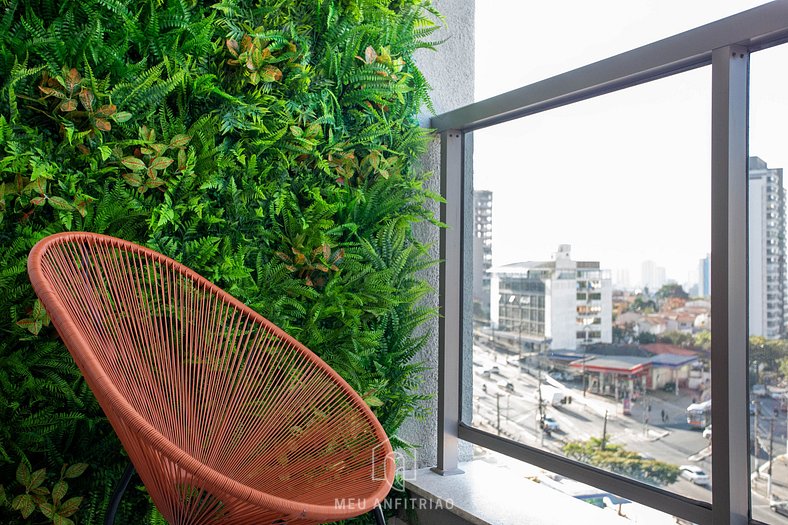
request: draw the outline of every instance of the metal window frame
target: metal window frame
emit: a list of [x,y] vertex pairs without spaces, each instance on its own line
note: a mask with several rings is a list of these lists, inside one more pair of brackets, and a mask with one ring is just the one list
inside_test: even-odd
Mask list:
[[[609,491],[701,525],[739,525],[751,522],[750,491],[737,490],[736,480],[749,479],[747,389],[747,237],[748,73],[750,53],[788,42],[788,0],[778,0],[677,35],[434,117],[430,124],[441,136],[441,189],[445,202],[441,208],[441,219],[448,226],[441,234],[439,390],[437,473],[458,473],[458,442],[463,439]],[[712,382],[714,438],[712,505],[694,500],[473,428],[461,421],[463,337],[462,294],[464,261],[464,197],[462,189],[466,187],[464,137],[469,132],[708,65],[712,65],[712,177],[712,259],[711,280],[714,293],[712,356]]]

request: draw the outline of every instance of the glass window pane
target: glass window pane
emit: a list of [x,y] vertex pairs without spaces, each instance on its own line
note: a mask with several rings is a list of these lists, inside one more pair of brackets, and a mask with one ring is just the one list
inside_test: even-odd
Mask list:
[[751,494],[753,517],[767,523],[788,524],[788,473],[786,458],[786,411],[788,404],[786,377],[788,370],[788,343],[786,331],[786,308],[785,183],[782,169],[788,166],[787,134],[784,127],[788,121],[788,97],[785,92],[785,65],[788,60],[788,46],[784,45],[752,54],[751,60],[750,110],[749,213],[749,344],[750,424],[750,462],[753,475]]
[[474,224],[473,229],[473,412],[470,423],[477,428],[654,484],[698,500],[710,501],[711,447],[705,430],[710,424],[710,297],[708,278],[710,238],[710,68],[705,68],[474,132],[473,187]]

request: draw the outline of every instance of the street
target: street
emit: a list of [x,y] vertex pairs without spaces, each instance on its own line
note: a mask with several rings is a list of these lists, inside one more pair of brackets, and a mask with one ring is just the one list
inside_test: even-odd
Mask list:
[[[711,475],[711,446],[700,430],[691,428],[686,421],[686,408],[692,401],[668,392],[651,392],[632,405],[631,414],[624,416],[621,404],[612,399],[588,393],[584,398],[582,381],[558,382],[543,371],[521,364],[516,356],[494,351],[482,345],[474,345],[473,425],[486,431],[559,454],[566,443],[573,440],[583,441],[593,437],[601,438],[606,424],[606,439],[644,457],[675,465],[695,465]],[[752,414],[752,427],[757,419],[759,441],[759,455],[751,457],[754,469],[768,460],[770,445],[775,456],[786,453],[786,414],[776,409],[778,402],[768,397],[757,399],[757,416]],[[558,429],[547,434],[539,428],[539,380],[544,385],[542,393],[559,390],[572,397],[570,403],[553,405],[543,398],[545,416],[553,418],[558,425]],[[664,488],[694,499],[711,502],[711,486],[695,484],[680,476],[676,482]],[[752,493],[753,517],[765,522],[788,525],[788,519],[772,511],[764,494]],[[663,410],[668,421],[662,421]]]

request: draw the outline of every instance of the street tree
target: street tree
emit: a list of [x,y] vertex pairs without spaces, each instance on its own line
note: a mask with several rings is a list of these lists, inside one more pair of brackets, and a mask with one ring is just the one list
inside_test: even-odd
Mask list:
[[654,485],[667,485],[677,481],[680,469],[674,465],[652,459],[643,458],[639,453],[627,450],[621,445],[613,444],[596,437],[583,441],[569,441],[563,448],[564,454],[569,458]]

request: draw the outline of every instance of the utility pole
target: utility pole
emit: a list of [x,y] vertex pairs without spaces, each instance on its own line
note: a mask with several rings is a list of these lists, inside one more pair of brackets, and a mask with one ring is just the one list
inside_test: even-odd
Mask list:
[[496,392],[497,419],[497,435],[500,436],[501,434],[500,407],[500,400],[501,394]]
[[601,444],[600,450],[604,451],[605,450],[606,442],[606,430],[608,415],[608,411],[606,410],[605,412],[603,424],[603,428]]
[[759,414],[760,404],[756,402],[755,404],[754,419],[754,440],[753,438],[754,446],[755,466],[754,470],[756,475],[756,479],[760,479],[759,462],[759,451],[758,432]]
[[770,504],[772,501],[772,473],[773,455],[774,433],[774,417],[770,421],[770,434],[769,457],[768,473],[767,488],[767,498]]

